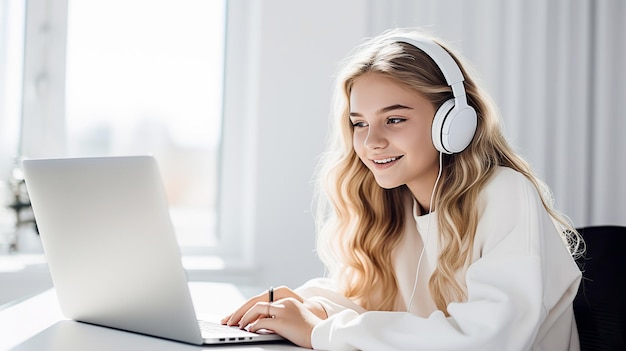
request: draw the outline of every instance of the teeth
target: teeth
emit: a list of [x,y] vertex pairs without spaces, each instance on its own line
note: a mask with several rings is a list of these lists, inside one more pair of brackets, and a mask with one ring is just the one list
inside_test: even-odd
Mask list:
[[373,160],[374,163],[381,164],[385,164],[394,161],[398,159],[398,157],[394,157],[385,159],[377,160]]

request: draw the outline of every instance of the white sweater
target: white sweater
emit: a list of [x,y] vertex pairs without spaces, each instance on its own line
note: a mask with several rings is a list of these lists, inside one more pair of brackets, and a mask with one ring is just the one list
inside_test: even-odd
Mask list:
[[[502,351],[523,350],[539,350],[554,351],[579,349],[572,304],[580,281],[581,273],[566,248],[553,222],[543,207],[535,188],[524,176],[508,168],[500,168],[480,195],[480,217],[475,238],[471,263],[466,271],[458,275],[459,281],[467,291],[467,302],[448,304],[449,318],[437,310],[428,289],[428,280],[436,265],[439,252],[437,220],[433,215],[417,216],[413,205],[413,221],[409,219],[402,241],[394,252],[394,264],[400,295],[395,312],[368,311],[336,292],[331,281],[323,278],[313,280],[296,290],[304,297],[313,299],[323,304],[329,317],[314,328],[311,336],[314,349],[327,350],[492,350]],[[414,298],[411,305],[410,313],[406,312],[413,289],[417,264],[424,242],[427,244],[422,260]]]

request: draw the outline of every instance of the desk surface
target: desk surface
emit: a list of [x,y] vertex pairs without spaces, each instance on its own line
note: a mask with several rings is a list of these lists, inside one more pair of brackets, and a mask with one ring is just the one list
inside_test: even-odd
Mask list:
[[[0,350],[129,350],[148,349],[157,351],[166,350],[205,350],[212,349],[260,351],[265,350],[303,350],[288,343],[256,344],[244,345],[196,346],[87,324],[68,320],[63,317],[58,304],[55,291],[51,289],[8,308],[0,312]],[[190,289],[196,310],[199,316],[206,315],[225,315],[233,310],[236,305],[242,301],[243,297],[237,288],[230,284],[212,283],[190,283]],[[210,303],[216,300],[208,297],[217,294],[230,297],[227,304],[222,299],[218,307]]]

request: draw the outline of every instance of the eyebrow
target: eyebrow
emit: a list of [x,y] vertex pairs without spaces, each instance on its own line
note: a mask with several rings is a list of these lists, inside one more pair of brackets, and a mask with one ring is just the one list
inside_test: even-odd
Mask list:
[[[412,110],[413,108],[399,104],[395,104],[380,109],[377,113],[378,114],[382,114],[387,113],[391,111],[397,110],[401,110],[405,109]],[[356,112],[350,112],[350,116],[362,116],[360,113]]]

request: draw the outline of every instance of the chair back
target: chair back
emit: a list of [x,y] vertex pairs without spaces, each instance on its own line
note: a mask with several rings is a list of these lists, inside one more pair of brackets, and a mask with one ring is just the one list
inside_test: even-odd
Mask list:
[[617,350],[626,350],[626,227],[618,226],[594,226],[590,227],[577,228],[585,240],[586,250],[585,255],[577,260],[583,276],[578,293],[573,303],[574,311],[582,350],[600,350],[604,351]]

